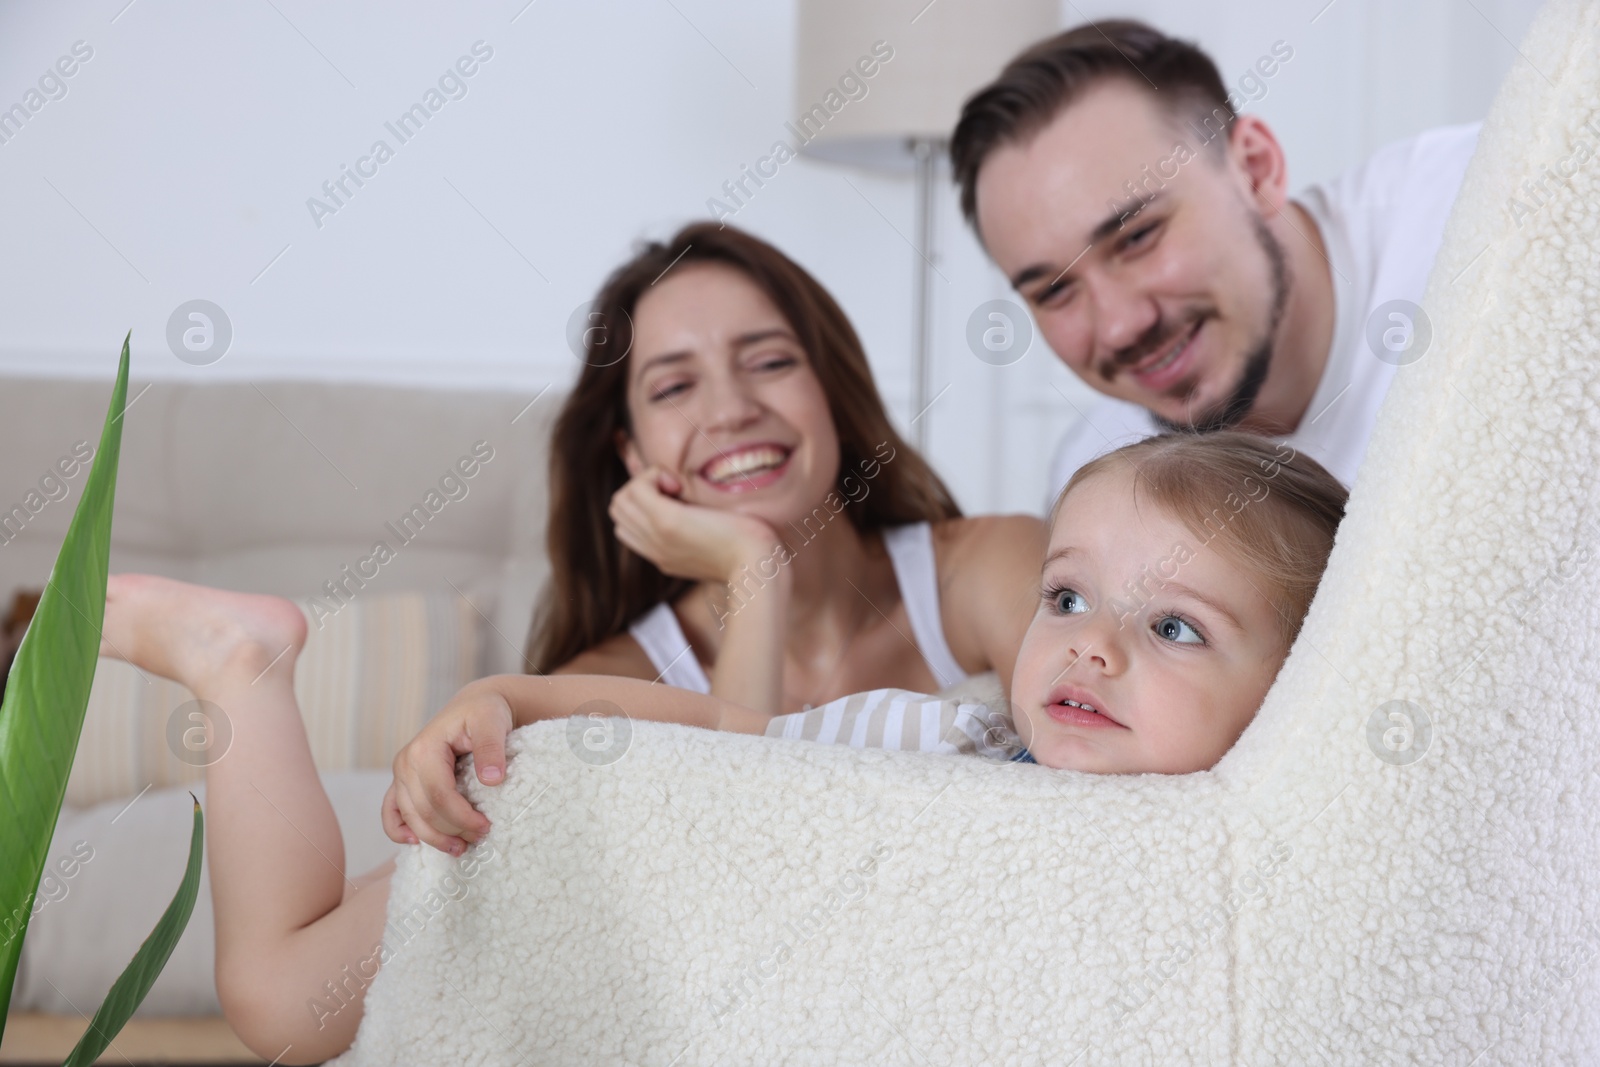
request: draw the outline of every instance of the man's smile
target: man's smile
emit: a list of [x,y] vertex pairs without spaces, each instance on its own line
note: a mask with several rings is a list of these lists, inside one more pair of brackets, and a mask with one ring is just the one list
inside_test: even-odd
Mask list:
[[1196,341],[1199,333],[1206,320],[1202,317],[1180,335],[1126,370],[1129,375],[1143,388],[1151,391],[1165,391],[1189,373],[1192,368],[1197,348]]

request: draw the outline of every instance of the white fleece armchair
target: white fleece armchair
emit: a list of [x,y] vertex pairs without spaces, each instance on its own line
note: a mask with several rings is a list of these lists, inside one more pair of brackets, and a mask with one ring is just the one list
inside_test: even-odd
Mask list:
[[634,723],[625,756],[604,766],[577,759],[561,721],[519,730],[507,784],[491,791],[462,776],[498,827],[470,871],[421,846],[404,852],[391,899],[390,958],[373,982],[356,1046],[339,1063],[853,1063],[1252,1064],[1285,1063],[1572,1064],[1600,1062],[1600,834],[1600,571],[1594,564],[1600,457],[1600,159],[1574,169],[1532,217],[1513,218],[1506,199],[1551,161],[1574,159],[1600,98],[1600,4],[1554,0],[1537,20],[1487,122],[1426,296],[1434,344],[1401,372],[1382,414],[1318,599],[1255,724],[1212,772],[1180,777],[1107,778],[928,755],[870,752]]

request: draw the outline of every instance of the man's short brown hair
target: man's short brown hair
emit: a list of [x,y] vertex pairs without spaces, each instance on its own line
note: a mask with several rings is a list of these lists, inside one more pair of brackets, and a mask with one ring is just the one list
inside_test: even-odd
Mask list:
[[1169,37],[1139,20],[1110,20],[1085,24],[1036,43],[1015,57],[992,83],[967,99],[951,140],[950,155],[964,216],[976,229],[976,182],[982,165],[996,148],[1023,141],[1037,133],[1088,87],[1114,77],[1152,92],[1172,118],[1206,116],[1206,125],[1226,134],[1235,118],[1216,64],[1194,44]]

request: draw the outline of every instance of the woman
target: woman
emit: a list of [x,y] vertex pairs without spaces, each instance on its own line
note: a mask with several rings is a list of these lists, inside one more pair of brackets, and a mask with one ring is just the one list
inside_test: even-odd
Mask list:
[[[768,713],[823,702],[854,690],[896,686],[927,691],[993,667],[1008,678],[1034,608],[1045,533],[1037,518],[963,520],[942,484],[888,426],[856,337],[835,303],[791,261],[747,235],[700,225],[642,253],[606,283],[581,380],[557,426],[552,493],[552,588],[531,647],[534,667],[682,681]],[[339,827],[316,772],[294,694],[293,672],[307,622],[292,602],[138,575],[113,575],[108,583],[102,654],[127,659],[226,709],[233,733],[228,757],[207,766],[208,850],[216,924],[218,994],[229,1022],[252,1049],[281,1063],[317,1063],[350,1047],[382,939],[393,860],[353,879],[345,873]],[[429,831],[428,844],[460,855],[489,828],[480,820],[451,837]],[[712,677],[685,673],[690,657]]]
[[799,710],[857,691],[888,686],[932,693],[985,670],[1007,680],[1033,609],[1044,526],[1031,515],[964,519],[943,483],[894,430],[877,393],[860,341],[838,305],[809,274],[770,245],[733,228],[700,222],[646,248],[607,279],[590,314],[583,371],[555,427],[551,458],[550,588],[531,634],[527,658],[532,671],[625,675],[707,692],[769,714]]

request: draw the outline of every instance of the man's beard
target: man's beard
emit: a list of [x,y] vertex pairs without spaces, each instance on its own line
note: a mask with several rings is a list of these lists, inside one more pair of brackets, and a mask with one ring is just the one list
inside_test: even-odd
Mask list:
[[1254,236],[1268,260],[1272,275],[1273,297],[1267,325],[1261,337],[1251,351],[1230,395],[1218,404],[1185,422],[1171,421],[1151,410],[1152,420],[1162,429],[1169,432],[1208,433],[1233,427],[1248,415],[1266,380],[1274,349],[1274,340],[1286,306],[1290,284],[1290,273],[1285,251],[1258,214],[1252,216]]

